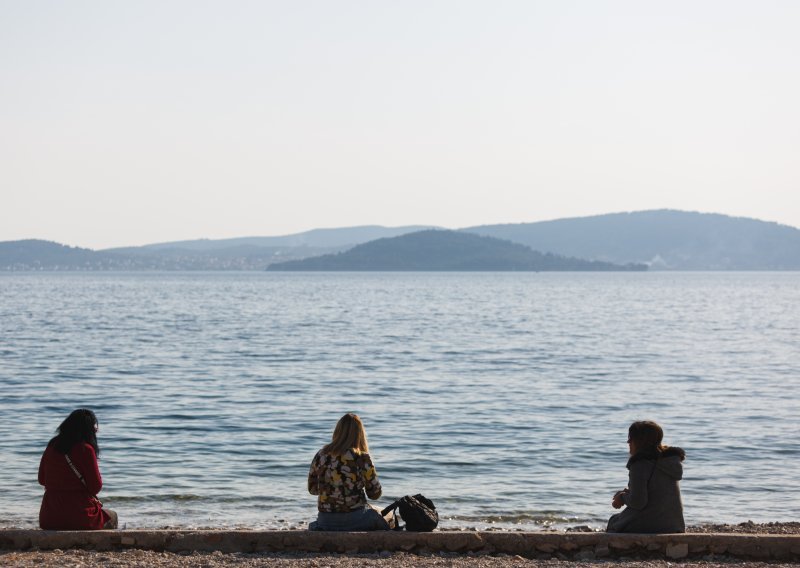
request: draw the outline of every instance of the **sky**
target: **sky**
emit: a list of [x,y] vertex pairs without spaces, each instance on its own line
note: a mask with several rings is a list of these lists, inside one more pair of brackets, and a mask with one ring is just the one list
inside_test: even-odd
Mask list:
[[0,241],[39,238],[95,249],[188,239],[280,235],[324,227],[427,224],[453,228],[485,224],[525,222],[625,211],[668,208],[752,217],[800,226],[800,1],[503,0],[305,1],[99,0],[0,0]]

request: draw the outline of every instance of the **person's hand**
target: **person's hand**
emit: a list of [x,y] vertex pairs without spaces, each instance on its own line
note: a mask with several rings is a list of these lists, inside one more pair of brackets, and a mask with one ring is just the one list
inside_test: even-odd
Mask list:
[[622,490],[617,492],[614,496],[612,500],[612,508],[618,509],[622,507],[624,503],[622,496],[628,491],[626,490]]

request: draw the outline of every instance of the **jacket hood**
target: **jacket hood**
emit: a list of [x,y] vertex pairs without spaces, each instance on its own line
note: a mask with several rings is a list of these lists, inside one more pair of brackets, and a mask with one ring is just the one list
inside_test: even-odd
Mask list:
[[639,452],[629,458],[627,465],[628,469],[634,463],[643,460],[647,460],[654,461],[658,470],[672,478],[678,480],[682,479],[682,462],[685,457],[685,452],[682,448],[676,447],[668,447],[663,452],[649,451]]
[[663,473],[676,480],[682,479],[683,468],[682,465],[682,459],[677,455],[670,455],[672,456],[662,457],[656,461],[656,468]]

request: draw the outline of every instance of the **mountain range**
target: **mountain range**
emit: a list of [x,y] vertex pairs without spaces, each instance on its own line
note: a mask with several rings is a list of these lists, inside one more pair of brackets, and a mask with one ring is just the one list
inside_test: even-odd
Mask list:
[[[800,270],[800,230],[789,226],[747,218],[730,217],[726,215],[668,210],[653,210],[529,223],[479,226],[464,228],[458,231],[518,243],[543,254],[623,265],[644,263],[652,270]],[[0,242],[0,270],[263,270],[272,264],[340,253],[369,242],[427,230],[436,227],[422,226],[393,227],[364,226],[334,229],[319,229],[286,236],[166,242],[136,247],[95,250],[73,247],[36,239]],[[420,263],[427,253],[421,243],[417,253]]]
[[630,213],[620,213],[533,223],[477,226],[462,230],[528,245],[536,249],[569,256],[619,263],[646,263],[653,269],[696,270],[800,270],[800,230],[789,226],[747,218],[731,217],[726,215],[668,210],[653,210]]

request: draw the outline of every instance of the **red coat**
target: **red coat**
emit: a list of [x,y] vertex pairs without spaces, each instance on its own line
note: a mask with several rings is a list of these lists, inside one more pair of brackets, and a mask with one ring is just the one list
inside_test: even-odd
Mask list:
[[50,530],[73,530],[102,529],[110,517],[101,507],[100,503],[92,497],[102,489],[102,481],[95,452],[91,445],[82,442],[74,445],[68,454],[74,465],[83,476],[87,486],[83,485],[62,454],[51,444],[46,449],[41,460],[38,475],[39,483],[45,487],[39,518],[40,528]]

